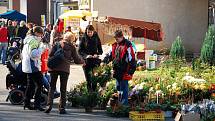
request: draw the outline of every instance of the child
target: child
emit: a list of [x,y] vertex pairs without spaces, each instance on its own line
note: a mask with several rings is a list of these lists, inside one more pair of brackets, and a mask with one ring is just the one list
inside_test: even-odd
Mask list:
[[[17,46],[17,42],[13,42],[11,47],[9,47],[8,54],[8,59],[10,59],[8,60],[13,59],[14,62],[17,57],[18,59],[19,52],[19,48]],[[14,58],[12,58],[12,57],[13,57]]]
[[41,45],[45,47],[45,50],[43,52],[41,56],[41,71],[43,75],[43,83],[44,87],[48,90],[50,86],[49,84],[50,76],[47,74],[48,70],[47,64],[49,52],[49,49],[47,45],[46,44],[48,43],[41,43],[44,45]]
[[[49,74],[48,76],[48,69],[47,65],[49,54],[49,45],[47,41],[43,41],[40,46],[42,48],[44,48],[44,50],[41,56],[41,71],[43,75],[43,81],[42,79],[44,87],[48,90],[49,90],[50,86],[50,82],[51,78]],[[60,96],[60,93],[56,91],[55,92],[54,98],[55,96],[56,98]]]

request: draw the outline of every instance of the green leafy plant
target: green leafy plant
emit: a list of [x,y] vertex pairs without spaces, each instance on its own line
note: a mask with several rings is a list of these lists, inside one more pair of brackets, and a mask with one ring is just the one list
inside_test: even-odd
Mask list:
[[170,101],[165,101],[162,105],[161,103],[161,107],[162,111],[173,111],[180,108],[181,106],[177,104],[174,104]]
[[73,89],[68,92],[67,93],[67,99],[69,103],[70,103],[72,107],[79,107],[80,105],[80,98],[79,98],[83,93],[87,93],[87,83],[85,82],[83,83],[81,83],[81,84],[74,87],[74,89]]
[[208,32],[207,32],[204,40],[203,45],[201,49],[201,61],[210,65],[215,65],[215,30],[213,26],[211,26],[208,28]]
[[117,109],[117,110],[112,111],[114,110],[110,107],[107,107],[107,110],[106,110],[109,115],[113,117],[128,117],[129,116],[129,112],[130,110],[129,106],[120,105]]
[[208,111],[207,113],[202,115],[201,117],[201,121],[214,121],[215,117],[215,113],[214,112],[210,112]]
[[109,100],[110,99],[112,94],[115,92],[116,92],[115,85],[115,81],[113,80],[109,82],[108,82],[106,86],[107,86],[105,90],[100,94],[99,103],[98,105],[103,109],[105,109]]
[[155,111],[160,112],[161,110],[161,104],[158,104],[154,102],[149,102],[151,103],[147,103],[144,107],[144,111],[147,111],[145,112],[150,111]]

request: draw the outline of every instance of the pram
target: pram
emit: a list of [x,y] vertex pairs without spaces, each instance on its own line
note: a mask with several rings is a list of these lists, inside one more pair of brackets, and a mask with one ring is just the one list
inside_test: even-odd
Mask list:
[[13,61],[15,61],[15,60],[20,58],[21,51],[23,46],[23,42],[22,38],[18,37],[13,37],[15,38],[11,38],[11,40],[10,40],[7,52],[8,61],[9,59],[10,61],[13,55]]
[[[6,77],[6,87],[9,91],[10,90],[9,94],[6,100],[7,102],[8,100],[12,103],[10,104],[18,105],[23,103],[25,95],[24,94],[27,87],[27,74],[23,73],[22,71],[21,62],[17,65],[15,64],[13,60],[13,55],[11,59],[12,60],[7,61],[6,64],[9,71],[9,72]],[[49,90],[44,87],[43,86],[41,97],[41,105],[46,105],[47,101],[48,91]],[[58,98],[60,96],[58,92],[58,95],[54,95],[56,96],[53,98]],[[33,95],[32,93],[32,97],[33,99]]]

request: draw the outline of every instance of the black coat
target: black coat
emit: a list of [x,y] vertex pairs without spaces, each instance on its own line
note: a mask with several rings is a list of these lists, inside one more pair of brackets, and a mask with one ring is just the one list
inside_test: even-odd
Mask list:
[[83,57],[81,58],[86,59],[86,56],[89,55],[95,55],[93,54],[101,55],[103,52],[100,39],[97,33],[95,31],[93,35],[91,38],[87,36],[87,34],[85,33],[80,41],[79,48],[78,53],[79,51],[79,54]]
[[19,27],[18,30],[17,36],[22,38],[23,40],[25,38],[28,31],[28,28],[25,26],[21,27]]

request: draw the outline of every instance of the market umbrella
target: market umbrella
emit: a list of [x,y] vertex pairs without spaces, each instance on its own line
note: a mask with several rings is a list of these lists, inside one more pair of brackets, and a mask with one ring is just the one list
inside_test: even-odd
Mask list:
[[13,20],[21,21],[22,20],[26,21],[26,15],[22,14],[15,10],[12,10],[5,13],[1,14],[0,13],[0,18],[8,19]]
[[70,10],[64,13],[59,16],[60,19],[63,19],[71,17],[76,18],[81,18],[85,16],[92,16],[92,13],[88,11],[84,10]]

